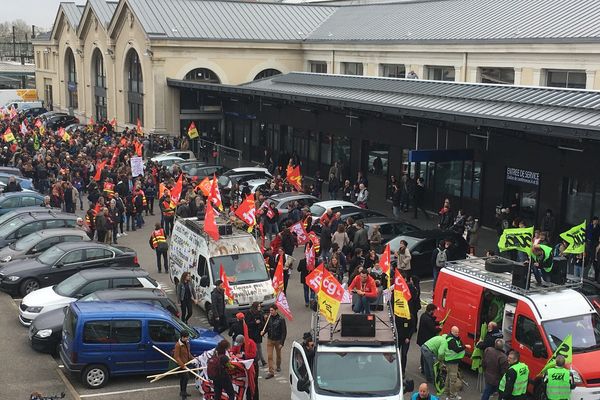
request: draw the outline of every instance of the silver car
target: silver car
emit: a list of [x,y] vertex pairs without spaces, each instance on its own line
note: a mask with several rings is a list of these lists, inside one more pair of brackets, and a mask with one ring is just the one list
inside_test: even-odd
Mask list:
[[86,232],[80,229],[74,228],[61,228],[57,229],[51,229],[43,230],[32,233],[5,247],[0,250],[0,265],[13,260],[35,257],[54,245],[63,242],[88,241],[90,240]]

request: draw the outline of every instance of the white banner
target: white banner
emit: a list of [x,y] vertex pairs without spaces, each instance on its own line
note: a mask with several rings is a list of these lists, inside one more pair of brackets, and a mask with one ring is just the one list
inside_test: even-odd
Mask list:
[[132,177],[137,177],[144,174],[144,166],[142,157],[139,157],[135,156],[130,159],[131,168],[132,172]]

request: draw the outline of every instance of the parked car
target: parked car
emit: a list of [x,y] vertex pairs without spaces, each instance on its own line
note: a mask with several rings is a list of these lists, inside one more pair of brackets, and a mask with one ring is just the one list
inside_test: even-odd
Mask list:
[[238,168],[234,168],[222,173],[218,180],[218,183],[221,190],[225,190],[227,191],[231,189],[233,183],[238,183],[242,181],[246,181],[260,179],[272,179],[272,175],[267,168],[259,167],[242,167]]
[[27,326],[40,315],[53,310],[61,308],[73,302],[98,290],[114,288],[137,288],[160,289],[159,283],[149,276],[148,272],[140,268],[93,268],[78,272],[56,285],[40,289],[25,296],[20,304],[19,313],[19,319],[22,324]]
[[[32,322],[29,328],[29,338],[32,348],[40,352],[58,354],[58,347],[60,343],[62,335],[62,330],[65,317],[65,313],[68,306],[64,306],[44,313],[37,316]],[[180,316],[177,305],[168,297],[164,291],[160,289],[138,288],[122,288],[120,289],[109,289],[96,291],[76,301],[78,302],[99,301],[135,301],[160,306],[176,317]]]
[[178,164],[181,169],[184,173],[189,173],[190,170],[194,168],[201,167],[207,165],[207,163],[205,162],[199,161],[193,160],[195,161],[183,161],[179,163]]
[[186,173],[193,179],[191,180],[200,181],[207,177],[212,179],[213,175],[219,176],[225,168],[219,165],[205,165],[203,166],[193,167]]
[[12,192],[4,193],[0,194],[0,215],[2,215],[22,207],[35,206],[39,207],[44,201],[44,196],[38,193],[29,191],[22,191],[20,192]]
[[162,159],[175,156],[184,160],[196,160],[196,157],[193,151],[187,150],[171,150],[173,151],[168,151],[158,154],[151,158],[151,161],[155,161],[156,162]]
[[399,249],[400,240],[405,240],[408,244],[408,248],[411,254],[411,273],[420,276],[428,276],[432,275],[432,255],[433,251],[441,240],[450,240],[452,244],[448,251],[448,261],[463,259],[467,258],[468,248],[469,246],[463,236],[452,231],[434,230],[419,230],[400,235],[386,242],[382,243],[384,245],[389,244],[392,254]]
[[24,108],[24,109],[20,111],[20,116],[23,118],[34,118],[44,113],[48,112],[48,110],[44,107],[39,106],[41,107],[36,107]]
[[0,250],[0,265],[4,264],[11,261],[16,260],[35,257],[54,245],[63,242],[69,242],[90,241],[89,236],[83,230],[75,228],[60,228],[58,229],[50,229],[34,232],[1,249]]
[[42,214],[61,213],[61,209],[55,208],[46,208],[38,205],[36,206],[27,206],[14,209],[4,214],[0,214],[0,228],[9,222],[23,215]]
[[313,222],[319,220],[328,209],[332,209],[334,213],[343,209],[348,208],[355,209],[359,208],[354,204],[346,201],[340,200],[327,200],[314,203],[310,208],[311,213]]
[[51,117],[58,115],[66,115],[66,114],[61,112],[55,111],[48,111],[48,112],[41,114],[36,118],[39,118],[40,119],[42,123],[46,123]]
[[87,127],[87,125],[78,123],[74,123],[65,127],[65,131],[66,131],[71,134],[72,133],[78,130],[84,132]]
[[0,166],[0,173],[2,173],[16,176],[17,177],[23,177],[22,171],[18,168],[14,167]]
[[189,342],[191,353],[197,355],[213,348],[223,339],[219,334],[207,329],[189,326],[160,307],[138,302],[74,302],[67,309],[63,326],[63,334],[59,354],[66,371],[80,376],[83,384],[90,388],[100,388],[108,383],[109,377],[163,372],[168,369],[170,362],[164,355],[155,350],[154,345],[167,354],[171,352],[182,331],[188,331],[190,336]]
[[280,222],[286,219],[289,212],[288,206],[296,202],[300,203],[302,206],[306,206],[310,207],[315,203],[320,201],[317,197],[307,194],[296,192],[286,192],[272,195],[266,199],[265,204],[274,203],[277,210],[278,210],[280,218]]
[[379,225],[379,230],[382,236],[382,242],[386,242],[394,238],[399,235],[408,234],[420,230],[420,228],[407,222],[387,217],[370,217],[362,219],[362,220],[368,230],[369,238],[371,235],[375,225]]
[[24,296],[43,287],[55,285],[82,270],[104,267],[139,267],[135,251],[122,246],[116,247],[94,242],[67,242],[58,244],[50,248],[35,258],[12,261],[0,266],[0,290],[16,295]]
[[56,114],[49,117],[46,122],[46,128],[49,129],[56,130],[62,127],[66,127],[72,124],[79,124],[79,119],[73,116],[66,114]]
[[[345,222],[352,217],[355,222],[359,220],[363,220],[369,218],[382,218],[389,219],[385,215],[377,211],[368,209],[365,209],[355,206],[351,207],[346,207],[337,211],[333,210],[334,214],[339,211],[340,215],[340,220]],[[321,227],[320,224],[314,224],[312,229],[316,234],[320,235],[321,231]]]
[[15,177],[17,182],[20,184],[22,189],[34,190],[33,189],[33,183],[31,179],[22,177],[16,176],[12,174],[4,173],[0,172],[0,182],[6,185],[7,185],[11,176]]
[[183,161],[183,159],[179,157],[173,156],[166,156],[161,158],[154,161],[161,167],[165,167],[169,168],[174,164]]
[[8,245],[29,234],[40,230],[47,229],[70,227],[76,227],[77,215],[60,212],[50,212],[46,213],[42,212],[40,213],[28,213],[20,215],[8,222],[0,226],[0,248]]

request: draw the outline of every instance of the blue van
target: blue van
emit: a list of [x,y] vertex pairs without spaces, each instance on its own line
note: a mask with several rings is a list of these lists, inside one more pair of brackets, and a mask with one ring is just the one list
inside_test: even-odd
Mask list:
[[190,334],[191,353],[196,356],[207,350],[214,348],[224,338],[210,330],[199,328],[191,328],[162,308],[145,303],[111,301],[113,302],[74,302],[67,308],[64,321],[60,349],[60,356],[66,370],[75,374],[80,374],[83,383],[90,388],[99,388],[105,385],[111,376],[159,373],[168,370],[169,360],[152,347],[154,345],[170,355],[182,330],[187,330]]

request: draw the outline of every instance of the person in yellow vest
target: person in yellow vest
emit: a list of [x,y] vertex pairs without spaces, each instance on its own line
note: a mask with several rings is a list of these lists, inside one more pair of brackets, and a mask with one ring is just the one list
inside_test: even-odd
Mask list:
[[457,392],[460,390],[459,365],[460,361],[464,358],[466,349],[471,349],[470,345],[464,345],[461,340],[459,334],[459,329],[457,326],[453,326],[446,338],[446,343],[443,361],[447,370],[445,389],[448,396],[447,399],[461,399]]
[[520,361],[520,353],[514,350],[509,352],[508,358],[509,368],[500,380],[498,389],[499,393],[499,400],[522,400],[526,399],[527,388],[529,379],[529,370],[528,366]]
[[546,383],[546,396],[548,400],[569,400],[571,397],[571,392],[575,387],[573,376],[569,369],[565,368],[565,357],[561,355],[558,355],[555,360],[556,366],[547,370],[544,379]]
[[107,200],[111,200],[114,196],[115,190],[114,192],[115,186],[113,182],[112,184],[112,179],[110,178],[106,178],[106,180],[104,183],[103,189],[103,193]]
[[164,267],[165,273],[168,273],[168,263],[167,254],[168,246],[164,230],[161,227],[160,223],[155,223],[155,228],[150,237],[149,242],[151,248],[155,250],[158,270],[159,274],[162,270],[161,265],[161,256],[164,262]]
[[165,231],[167,237],[169,236],[173,228],[175,210],[175,206],[171,199],[170,194],[166,193],[161,200],[159,205],[162,213]]

